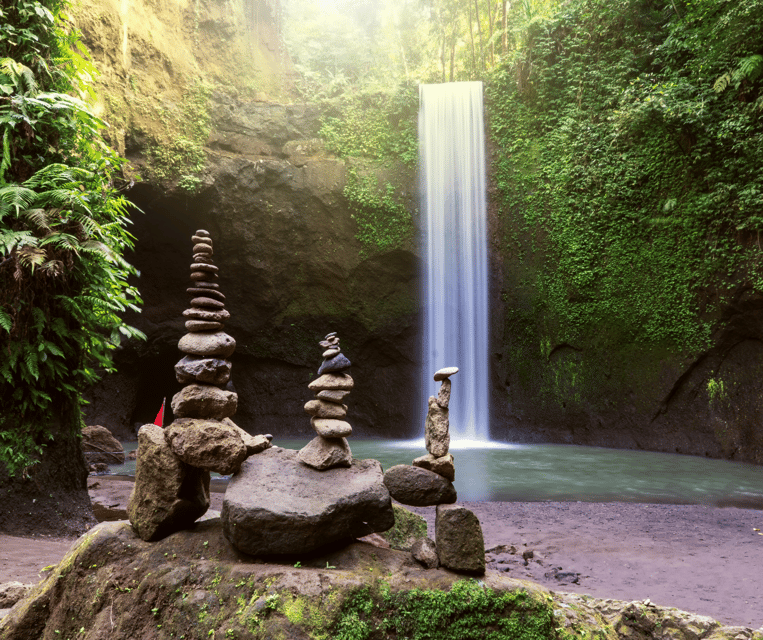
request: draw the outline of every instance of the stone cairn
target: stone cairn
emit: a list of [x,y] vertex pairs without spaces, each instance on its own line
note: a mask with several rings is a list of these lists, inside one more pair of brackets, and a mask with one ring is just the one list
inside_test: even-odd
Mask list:
[[298,459],[303,463],[315,469],[322,470],[338,467],[349,467],[352,462],[352,455],[346,437],[352,434],[352,426],[342,419],[347,415],[347,406],[343,402],[355,384],[348,373],[351,363],[341,352],[337,332],[331,332],[318,345],[324,349],[322,363],[318,371],[318,378],[309,384],[308,388],[315,393],[315,399],[308,401],[303,409],[311,416],[311,425],[318,435],[299,452]]
[[228,475],[237,472],[246,458],[271,446],[269,435],[252,436],[230,420],[237,407],[237,394],[230,387],[231,363],[229,359],[235,349],[235,339],[222,331],[224,321],[230,317],[224,306],[225,297],[219,290],[217,267],[212,263],[213,245],[209,232],[200,229],[193,237],[192,287],[186,290],[192,297],[190,308],[183,313],[187,334],[180,339],[178,347],[184,356],[175,367],[177,381],[185,385],[173,398],[171,404],[176,419],[165,428],[152,424],[143,426],[139,431],[135,483],[128,505],[128,516],[135,531],[143,540],[155,540],[191,526],[209,507],[210,471]]
[[436,506],[435,541],[425,538],[412,547],[413,557],[429,568],[441,565],[455,571],[472,574],[483,574],[485,570],[484,541],[479,520],[473,512],[456,504],[457,494],[452,482],[455,477],[454,457],[449,451],[450,440],[449,429],[449,405],[451,393],[451,376],[459,371],[457,367],[439,369],[434,375],[434,380],[442,382],[437,396],[430,396],[428,400],[428,410],[425,426],[425,445],[428,453],[414,460],[412,465],[395,465],[385,473],[384,482],[393,498],[404,504],[414,506]]

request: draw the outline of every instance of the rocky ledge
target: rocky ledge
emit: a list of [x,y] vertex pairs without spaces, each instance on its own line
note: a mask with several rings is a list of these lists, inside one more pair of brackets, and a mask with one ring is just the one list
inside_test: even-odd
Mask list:
[[0,622],[0,636],[5,640],[27,640],[31,638],[74,638],[125,640],[137,638],[346,638],[423,637],[452,638],[481,637],[489,630],[502,637],[554,640],[597,637],[601,640],[758,640],[763,632],[740,627],[725,627],[710,618],[655,606],[648,602],[619,602],[551,592],[533,583],[513,580],[489,571],[479,582],[442,569],[423,569],[406,553],[359,542],[317,555],[307,554],[276,563],[256,560],[235,550],[225,539],[220,519],[210,519],[155,543],[140,540],[127,522],[103,522],[79,539],[56,567]]

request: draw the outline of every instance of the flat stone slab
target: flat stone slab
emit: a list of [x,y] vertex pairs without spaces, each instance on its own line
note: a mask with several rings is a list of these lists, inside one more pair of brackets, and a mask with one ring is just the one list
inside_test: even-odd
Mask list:
[[239,472],[233,476],[226,491],[221,514],[224,535],[234,547],[243,552],[254,556],[304,554],[329,544],[387,530],[394,525],[394,516],[389,493],[384,485],[381,464],[375,460],[354,460],[349,468],[336,468],[320,471],[299,463],[296,450],[274,447],[244,461]]

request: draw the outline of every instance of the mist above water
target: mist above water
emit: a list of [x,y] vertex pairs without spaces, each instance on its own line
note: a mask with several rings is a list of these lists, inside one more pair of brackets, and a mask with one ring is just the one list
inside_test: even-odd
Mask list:
[[425,311],[424,342],[424,383],[425,397],[436,394],[437,385],[432,378],[434,372],[443,367],[457,366],[461,370],[452,379],[453,387],[450,408],[450,431],[452,440],[486,442],[490,438],[488,395],[488,315],[485,161],[483,106],[483,87],[481,81],[420,86],[419,137],[424,251],[425,255],[424,291]]

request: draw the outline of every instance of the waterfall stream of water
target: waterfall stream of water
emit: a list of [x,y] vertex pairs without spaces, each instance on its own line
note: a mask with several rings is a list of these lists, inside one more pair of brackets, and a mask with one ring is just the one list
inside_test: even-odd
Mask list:
[[453,379],[453,392],[450,408],[450,430],[452,440],[488,441],[490,436],[488,394],[488,317],[485,156],[483,110],[483,89],[481,81],[420,86],[419,136],[420,148],[420,173],[424,230],[425,273],[423,277],[425,308],[424,349],[424,374],[426,395],[435,394],[437,386],[432,379],[433,372],[443,367],[456,366],[461,370]]

